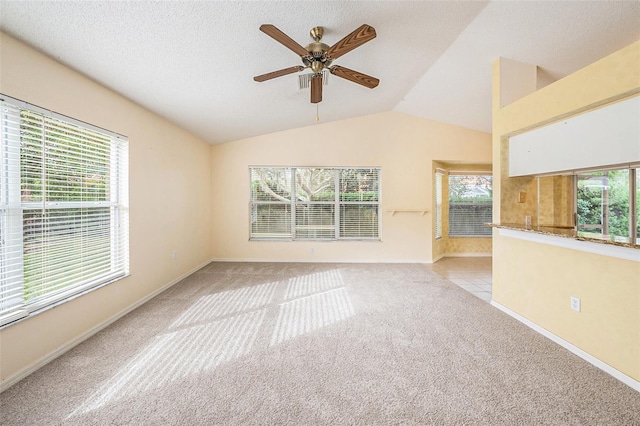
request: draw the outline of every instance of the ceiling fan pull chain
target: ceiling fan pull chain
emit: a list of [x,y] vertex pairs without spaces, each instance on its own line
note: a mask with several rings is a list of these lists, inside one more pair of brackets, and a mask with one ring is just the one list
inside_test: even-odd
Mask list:
[[319,108],[319,103],[316,103],[316,120],[318,123],[319,119],[319,112],[318,114]]

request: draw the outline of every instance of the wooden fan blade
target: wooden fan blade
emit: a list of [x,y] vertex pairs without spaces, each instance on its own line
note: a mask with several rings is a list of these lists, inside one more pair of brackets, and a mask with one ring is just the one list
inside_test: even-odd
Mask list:
[[371,89],[377,87],[379,83],[379,79],[361,73],[347,68],[336,65],[330,68],[331,73],[339,77],[349,80],[353,82],[364,86]]
[[311,103],[318,103],[322,101],[322,89],[323,81],[322,74],[317,74],[319,75],[314,75],[311,79]]
[[261,82],[282,76],[301,71],[305,68],[302,66],[295,66],[292,67],[268,73],[254,77],[254,81]]
[[376,37],[376,33],[374,28],[365,24],[360,27],[330,47],[327,52],[327,56],[333,59],[335,59],[345,54]]
[[299,44],[284,33],[272,24],[264,24],[260,26],[260,30],[297,54],[302,57],[304,56],[308,56],[310,53]]

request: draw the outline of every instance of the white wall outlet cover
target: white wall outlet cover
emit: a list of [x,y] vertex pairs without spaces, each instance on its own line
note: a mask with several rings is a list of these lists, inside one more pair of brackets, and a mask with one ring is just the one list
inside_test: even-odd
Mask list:
[[571,309],[572,309],[575,311],[580,312],[581,308],[581,306],[580,299],[576,297],[572,296],[571,295],[570,302]]

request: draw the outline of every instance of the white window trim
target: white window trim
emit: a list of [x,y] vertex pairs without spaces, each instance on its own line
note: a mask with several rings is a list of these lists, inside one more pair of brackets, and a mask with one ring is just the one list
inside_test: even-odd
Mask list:
[[[51,118],[99,133],[111,139],[111,153],[110,200],[99,202],[48,202],[21,202],[20,166],[20,136],[9,136],[4,125],[5,121],[3,117],[0,132],[3,143],[0,150],[0,161],[5,167],[1,168],[4,174],[0,176],[0,214],[4,209],[6,214],[0,215],[0,227],[3,237],[0,241],[0,283],[4,288],[0,287],[0,295],[6,295],[8,287],[21,296],[12,297],[13,303],[7,305],[15,308],[0,313],[0,328],[10,325],[16,321],[67,301],[96,288],[106,285],[129,275],[128,218],[128,138],[104,129],[4,95],[0,93],[0,105],[5,104],[1,111],[4,116],[5,107],[15,109],[19,118],[20,110],[29,110],[46,117]],[[24,268],[23,255],[8,258],[8,248],[24,247],[23,236],[23,211],[77,208],[109,207],[111,212],[111,252],[112,272],[104,274],[92,280],[79,283],[48,294],[41,298],[25,303],[23,299],[24,289]],[[10,258],[12,269],[19,269],[19,273],[4,280],[2,275],[7,271],[5,264]],[[118,253],[123,260],[115,270],[113,261]],[[0,300],[1,309],[6,300]]]
[[[279,241],[286,242],[302,242],[315,241],[319,242],[342,241],[381,241],[382,221],[381,209],[382,205],[382,171],[380,166],[359,166],[347,167],[343,166],[339,167],[333,166],[276,166],[250,165],[248,169],[249,173],[249,222],[248,226],[249,236],[249,241],[254,242],[259,242],[264,241],[275,242]],[[293,196],[291,202],[277,201],[253,201],[251,198],[252,189],[251,184],[251,170],[256,168],[289,169],[292,175],[291,184],[291,194],[295,194],[295,173],[296,169],[305,169],[309,168],[318,169],[326,169],[335,170],[335,197],[334,201],[299,202]],[[304,238],[296,236],[296,205],[303,204],[326,205],[331,205],[335,206],[334,215],[334,228],[335,230],[333,238]],[[339,200],[339,171],[345,169],[366,169],[377,170],[378,180],[378,202],[353,202],[351,203]],[[252,216],[253,206],[261,204],[286,205],[291,207],[291,235],[282,237],[252,237]],[[344,237],[340,236],[340,206],[349,204],[356,205],[373,205],[377,206],[377,215],[378,221],[377,237]]]
[[437,169],[434,175],[434,179],[435,189],[434,193],[435,199],[435,227],[434,231],[435,239],[438,240],[443,237],[443,200],[444,178],[447,174],[445,170]]

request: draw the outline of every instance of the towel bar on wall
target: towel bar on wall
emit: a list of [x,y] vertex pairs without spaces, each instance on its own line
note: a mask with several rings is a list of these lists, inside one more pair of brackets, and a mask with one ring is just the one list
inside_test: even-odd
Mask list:
[[411,213],[421,213],[421,216],[423,216],[427,213],[429,213],[429,210],[425,209],[393,209],[389,210],[386,210],[386,212],[390,212],[393,217],[396,213],[402,213],[406,212]]

